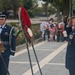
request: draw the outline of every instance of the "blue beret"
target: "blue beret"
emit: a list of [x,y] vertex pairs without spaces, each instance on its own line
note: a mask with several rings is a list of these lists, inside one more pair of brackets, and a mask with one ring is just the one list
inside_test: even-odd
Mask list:
[[0,14],[0,18],[6,18],[6,15],[4,14]]

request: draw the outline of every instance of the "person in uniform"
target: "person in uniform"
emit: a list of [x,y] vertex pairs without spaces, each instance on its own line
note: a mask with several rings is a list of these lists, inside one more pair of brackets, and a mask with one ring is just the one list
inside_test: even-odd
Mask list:
[[[15,53],[15,50],[16,50],[16,40],[15,40],[16,38],[15,38],[14,28],[8,25],[8,24],[6,24],[6,15],[5,14],[0,14],[0,42],[3,46],[5,50],[3,51],[2,52],[0,51],[0,75],[9,75],[7,74],[8,65],[9,65],[9,59],[11,55],[14,56]],[[3,57],[4,61],[2,60],[2,57]],[[4,64],[4,63],[6,63]],[[0,45],[1,46],[1,45]],[[1,50],[1,49],[0,50]],[[7,68],[6,68],[7,67]]]
[[68,20],[71,19],[67,16],[65,16],[64,23],[65,24],[64,27],[67,33],[67,42],[68,40],[70,32],[71,34],[72,28],[72,27],[67,24],[71,21]]
[[75,17],[74,18],[73,16],[69,22],[70,25],[68,25],[72,27],[72,31],[69,35],[68,44],[66,54],[66,64],[65,65],[66,67],[69,71],[70,75],[75,75]]

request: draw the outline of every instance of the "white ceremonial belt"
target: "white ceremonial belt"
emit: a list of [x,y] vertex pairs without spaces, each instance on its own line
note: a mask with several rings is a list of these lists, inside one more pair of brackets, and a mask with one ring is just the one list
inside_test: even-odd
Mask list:
[[16,52],[13,50],[11,50],[11,52]]
[[9,42],[7,41],[2,41],[0,42],[4,45],[9,45]]

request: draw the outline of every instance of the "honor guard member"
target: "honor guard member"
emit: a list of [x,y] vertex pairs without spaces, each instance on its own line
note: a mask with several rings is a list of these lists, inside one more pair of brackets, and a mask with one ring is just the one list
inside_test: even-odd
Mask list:
[[[2,55],[0,56],[0,75],[9,75],[7,74],[7,71],[5,67],[7,67],[8,70],[8,65],[9,65],[9,57],[12,55],[13,57],[15,53],[15,49],[16,49],[16,40],[15,39],[17,39],[15,38],[14,28],[8,25],[8,24],[6,24],[6,15],[3,14],[0,14],[0,37],[2,38],[0,39],[1,41],[0,41],[4,48],[5,48],[5,50],[1,52],[0,50],[0,54]],[[3,62],[1,56],[3,57],[4,61]],[[4,65],[4,62],[5,62],[5,65]],[[5,66],[5,65],[7,65]],[[1,49],[0,49],[1,50]]]
[[66,58],[66,67],[69,71],[70,75],[75,75],[75,17],[72,17],[70,21],[69,20],[70,24],[71,25],[68,25],[72,27],[72,31],[69,35],[68,46],[67,45]]

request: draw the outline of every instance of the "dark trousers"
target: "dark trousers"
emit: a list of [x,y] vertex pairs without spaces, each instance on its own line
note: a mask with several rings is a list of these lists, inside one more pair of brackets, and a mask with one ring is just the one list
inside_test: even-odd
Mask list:
[[44,32],[44,40],[46,40],[46,37],[45,37],[47,34],[48,38],[47,37],[48,41],[50,37],[50,32],[47,28]]
[[71,75],[75,75],[75,69],[73,70],[69,70],[69,74]]
[[61,31],[58,31],[57,38],[57,42],[61,41]]
[[67,37],[64,37],[64,41],[67,41]]
[[[7,75],[7,71],[5,67],[5,65],[0,56],[0,75]],[[9,58],[5,57],[4,60],[6,64],[7,69],[8,68],[9,60]]]

